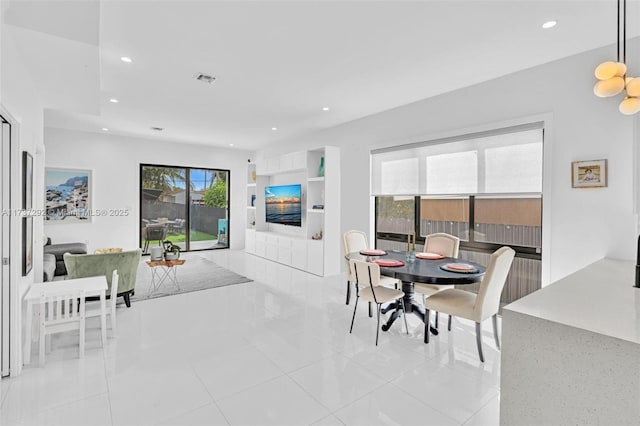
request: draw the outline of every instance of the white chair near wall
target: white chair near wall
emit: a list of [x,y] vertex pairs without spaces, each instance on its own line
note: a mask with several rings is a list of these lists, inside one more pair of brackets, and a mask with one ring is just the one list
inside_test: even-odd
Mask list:
[[408,327],[406,317],[406,311],[404,301],[404,292],[396,289],[387,287],[382,284],[379,265],[372,263],[352,259],[349,263],[351,272],[355,278],[355,282],[360,288],[356,296],[356,300],[350,329],[350,333],[352,332],[359,298],[362,298],[368,302],[377,304],[376,347],[378,344],[378,340],[380,325],[381,308],[382,304],[400,300],[403,307],[403,316],[405,324],[405,328],[408,335]]
[[[497,316],[501,295],[516,252],[510,247],[504,246],[493,253],[490,257],[488,265],[477,295],[467,291],[455,289],[449,289],[433,294],[425,300],[426,315],[427,319],[430,310],[449,314],[448,330],[451,331],[451,317],[455,316],[467,319],[475,322],[477,347],[480,360],[484,363],[484,358],[482,350],[481,327],[482,321],[491,317],[493,321],[493,329],[496,346],[500,350],[500,344],[497,329]],[[429,328],[427,320],[425,324],[425,343],[429,343]]]
[[[425,236],[425,243],[423,251],[429,253],[433,253],[442,255],[446,257],[457,258],[459,254],[460,239],[458,237],[444,233],[436,233]],[[454,288],[454,285],[434,285],[419,283],[414,283],[414,291],[417,293],[421,293],[425,299],[434,294],[441,291]],[[437,311],[435,314],[435,327],[438,328],[439,316]]]
[[[39,363],[42,367],[45,362],[45,344],[48,336],[62,332],[79,330],[79,357],[84,358],[85,340],[85,293],[81,290],[73,290],[65,292],[59,292],[55,294],[41,294],[39,301],[40,322],[39,327],[40,336],[39,343]],[[50,346],[50,340],[47,346]]]
[[[117,297],[119,276],[117,270],[114,270],[112,275],[111,286],[106,302],[105,312],[108,317],[112,332],[112,336],[115,337],[117,332],[116,311],[116,301]],[[85,317],[88,318],[98,316],[100,316],[102,312],[99,301],[91,301],[87,303],[87,307],[85,310]]]

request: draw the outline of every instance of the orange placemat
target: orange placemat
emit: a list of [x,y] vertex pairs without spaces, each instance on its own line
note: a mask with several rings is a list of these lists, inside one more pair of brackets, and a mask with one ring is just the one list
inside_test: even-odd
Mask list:
[[424,252],[420,252],[422,253],[416,253],[416,258],[431,260],[437,260],[445,258],[446,257],[442,255],[437,253]]
[[377,259],[372,261],[382,267],[398,267],[403,266],[406,264],[402,261],[391,259]]

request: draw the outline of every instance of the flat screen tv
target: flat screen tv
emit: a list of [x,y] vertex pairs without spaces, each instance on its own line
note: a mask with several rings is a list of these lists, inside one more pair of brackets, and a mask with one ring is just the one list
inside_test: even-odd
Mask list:
[[289,185],[269,186],[265,187],[266,221],[269,223],[301,227],[302,218],[301,201],[301,184],[293,184]]

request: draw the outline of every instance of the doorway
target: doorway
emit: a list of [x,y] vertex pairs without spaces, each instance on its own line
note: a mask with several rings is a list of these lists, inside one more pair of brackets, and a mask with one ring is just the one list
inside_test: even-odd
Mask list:
[[2,271],[0,274],[0,375],[4,377],[9,375],[10,361],[10,329],[9,325],[10,311],[10,213],[10,183],[11,130],[11,124],[5,118],[0,115],[0,124],[1,128],[0,137],[0,143],[1,147],[0,151],[1,177],[1,198],[2,210],[0,232],[0,239],[2,242],[0,250],[0,257],[2,260]]

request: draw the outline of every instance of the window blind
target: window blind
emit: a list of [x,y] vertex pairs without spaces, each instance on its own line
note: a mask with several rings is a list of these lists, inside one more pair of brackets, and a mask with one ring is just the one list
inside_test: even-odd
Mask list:
[[530,124],[392,147],[372,151],[371,158],[372,196],[396,195],[436,195],[469,194],[542,193],[543,125],[542,121]]

